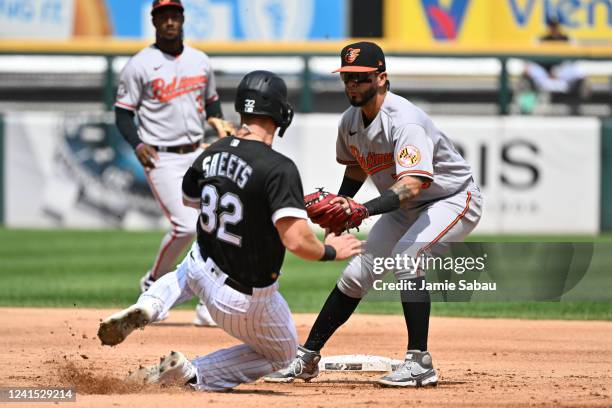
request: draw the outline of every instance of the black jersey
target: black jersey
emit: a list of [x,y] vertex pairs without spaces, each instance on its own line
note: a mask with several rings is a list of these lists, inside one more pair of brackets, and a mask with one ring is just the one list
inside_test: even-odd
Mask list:
[[262,142],[231,137],[226,137],[209,146],[195,161],[185,175],[183,181],[183,192],[185,200],[198,203],[201,211],[197,227],[197,240],[204,257],[209,257],[229,276],[247,286],[262,287],[272,284],[278,277],[285,253],[285,248],[274,225],[278,219],[286,217],[307,218],[303,200],[303,189],[297,168],[291,160]]

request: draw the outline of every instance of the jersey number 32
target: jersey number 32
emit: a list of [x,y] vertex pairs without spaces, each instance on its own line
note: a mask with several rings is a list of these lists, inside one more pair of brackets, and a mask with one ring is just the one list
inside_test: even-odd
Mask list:
[[[213,234],[216,229],[216,237],[221,240],[236,246],[241,246],[241,237],[226,231],[226,224],[234,225],[241,221],[243,217],[243,207],[242,203],[237,195],[229,192],[226,193],[219,199],[217,188],[211,185],[205,185],[202,191],[202,196],[201,215],[199,218],[199,222],[202,229],[209,234]],[[219,213],[220,208],[224,210]]]

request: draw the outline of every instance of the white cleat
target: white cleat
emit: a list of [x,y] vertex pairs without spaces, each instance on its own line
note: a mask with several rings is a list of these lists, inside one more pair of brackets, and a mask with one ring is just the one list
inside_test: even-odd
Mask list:
[[149,270],[140,280],[140,289],[141,293],[142,293],[146,292],[149,288],[155,281],[151,276],[151,271]]
[[[141,294],[146,292],[155,282],[155,281],[151,276],[151,270],[149,270],[140,280],[140,290]],[[155,322],[159,322],[163,321],[167,319],[169,315],[169,311],[163,314],[159,314],[156,319]]]
[[416,350],[409,350],[406,354],[404,363],[391,373],[379,379],[378,384],[389,387],[415,387],[436,386],[438,382],[438,376],[433,367],[431,355],[428,351],[423,352]]
[[142,367],[138,370],[127,377],[126,381],[141,384],[159,384],[165,386],[184,385],[193,380],[196,376],[196,368],[182,353],[172,351],[168,356],[160,358],[160,363],[147,367]]
[[128,308],[114,314],[103,320],[100,324],[98,332],[98,336],[103,345],[114,346],[124,341],[131,332],[138,328],[143,328],[152,321],[153,311],[142,305],[133,305]]
[[199,302],[196,308],[196,314],[193,320],[193,324],[198,327],[216,327],[218,326],[212,317],[205,304],[201,302]]

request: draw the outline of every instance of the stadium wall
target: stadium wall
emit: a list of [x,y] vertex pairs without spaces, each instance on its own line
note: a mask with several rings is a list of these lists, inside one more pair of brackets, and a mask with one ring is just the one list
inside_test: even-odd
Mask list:
[[601,212],[601,229],[604,231],[612,231],[612,119],[608,118],[602,121],[602,137],[601,141],[602,151],[602,161],[601,184],[602,197]]
[[4,154],[4,115],[0,112],[0,225],[4,225],[4,219],[5,189],[5,182],[4,178],[6,161]]
[[[485,210],[478,232],[496,234],[597,234],[600,230],[600,217],[604,228],[609,228],[610,192],[600,180],[603,175],[609,180],[611,158],[602,153],[600,120],[592,118],[460,117],[451,116],[434,118],[439,127],[453,139],[473,168],[475,179],[482,187],[485,198]],[[149,192],[143,171],[130,148],[117,132],[111,115],[77,115],[44,113],[15,113],[7,114],[5,120],[5,225],[10,227],[111,228],[160,228],[165,222]],[[275,147],[293,159],[301,171],[305,192],[321,186],[336,192],[342,177],[343,167],[335,163],[335,139],[338,115],[330,114],[298,115],[285,138],[275,141]],[[378,194],[373,185],[367,185],[356,198],[363,200]],[[581,194],[567,194],[568,186],[581,186]],[[608,152],[609,144],[603,143],[604,151]]]

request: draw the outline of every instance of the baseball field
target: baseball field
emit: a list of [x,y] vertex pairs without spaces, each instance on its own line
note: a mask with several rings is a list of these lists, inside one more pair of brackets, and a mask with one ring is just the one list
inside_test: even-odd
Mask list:
[[[98,321],[113,311],[131,304],[138,296],[138,280],[159,243],[162,232],[88,231],[84,230],[50,231],[0,229],[0,338],[2,342],[0,365],[0,387],[76,387],[76,406],[107,407],[204,405],[211,406],[270,406],[283,405],[315,407],[364,405],[381,406],[423,405],[430,406],[612,406],[612,302],[542,302],[434,303],[429,347],[442,379],[437,388],[428,389],[396,389],[380,388],[373,384],[380,374],[342,372],[322,375],[311,382],[288,385],[273,385],[261,382],[242,386],[229,393],[193,393],[181,389],[127,386],[121,379],[140,365],[150,364],[170,350],[177,350],[193,357],[235,344],[235,340],[217,328],[197,328],[191,325],[194,303],[184,304],[165,321],[135,333],[122,344],[114,348],[102,347],[96,337]],[[323,355],[366,354],[402,358],[407,338],[399,302],[364,301],[358,311],[330,341],[323,351]],[[293,312],[300,340],[304,341],[319,310],[342,268],[340,263],[307,263],[287,255],[280,287]],[[612,236],[566,237],[562,239],[611,242]],[[480,237],[489,240],[522,240],[526,237]]]

